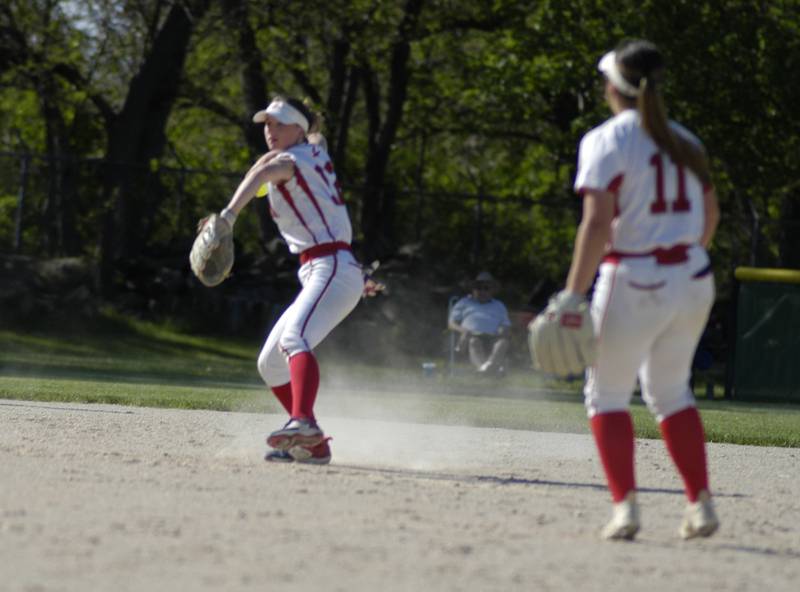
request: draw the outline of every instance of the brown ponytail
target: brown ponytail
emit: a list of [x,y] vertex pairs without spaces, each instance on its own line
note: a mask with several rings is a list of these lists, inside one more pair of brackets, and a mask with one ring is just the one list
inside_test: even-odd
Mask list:
[[675,132],[669,124],[664,103],[659,88],[664,69],[664,61],[657,47],[648,41],[638,40],[625,42],[616,49],[618,66],[625,79],[639,89],[636,105],[641,117],[643,127],[659,148],[668,154],[674,163],[688,167],[700,180],[705,185],[710,184],[711,178],[707,156],[702,148]]
[[295,98],[286,98],[285,101],[300,112],[307,120],[309,124],[309,127],[307,135],[318,133],[320,132],[322,125],[322,119],[320,115],[313,110],[310,100],[307,99],[303,101]]
[[644,128],[659,148],[668,154],[674,163],[688,167],[700,180],[705,185],[709,185],[711,180],[707,157],[702,148],[676,133],[669,125],[662,97],[653,84],[648,84],[648,80],[645,76],[641,81],[639,87],[641,92],[637,98],[637,107],[642,119],[642,124]]

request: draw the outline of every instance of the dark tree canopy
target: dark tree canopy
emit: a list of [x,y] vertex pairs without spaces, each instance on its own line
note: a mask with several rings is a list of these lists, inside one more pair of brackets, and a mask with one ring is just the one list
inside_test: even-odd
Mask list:
[[[646,37],[659,44],[668,59],[667,103],[671,114],[705,140],[724,216],[713,251],[718,265],[800,266],[800,207],[797,152],[800,135],[800,90],[792,79],[800,60],[800,6],[789,1],[719,0],[660,2],[553,0],[543,2],[422,0],[332,0],[308,2],[233,0],[148,0],[121,4],[110,0],[65,3],[52,0],[9,0],[0,9],[0,173],[0,249],[20,248],[35,254],[80,254],[99,257],[109,275],[117,262],[150,252],[185,248],[197,216],[223,206],[240,176],[264,148],[261,130],[250,123],[250,116],[278,92],[308,98],[324,113],[330,150],[346,189],[362,256],[390,257],[408,243],[457,274],[486,265],[506,277],[563,280],[581,204],[570,191],[580,135],[609,116],[601,98],[596,60],[623,37]],[[241,231],[242,249],[258,252],[275,236],[264,201],[257,200]],[[28,201],[19,200],[21,155],[43,159],[42,174],[26,179]],[[21,211],[25,234],[15,242],[15,216]]]

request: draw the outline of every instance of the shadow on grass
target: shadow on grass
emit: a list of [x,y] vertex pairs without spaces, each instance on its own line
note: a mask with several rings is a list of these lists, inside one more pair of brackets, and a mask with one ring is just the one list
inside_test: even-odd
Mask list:
[[11,366],[5,366],[0,363],[0,376],[21,378],[60,379],[129,384],[151,384],[155,386],[167,384],[174,386],[198,386],[214,388],[232,387],[237,388],[254,388],[264,386],[256,377],[249,379],[244,377],[239,373],[216,372],[214,376],[176,371],[138,372],[132,373],[115,370],[104,372],[92,366],[71,366],[67,367],[55,364],[30,364],[18,363]]
[[251,343],[237,342],[230,338],[187,334],[172,326],[140,321],[111,312],[105,312],[93,320],[79,323],[64,320],[44,323],[30,323],[24,326],[12,325],[0,327],[6,334],[0,347],[0,352],[23,347],[35,352],[56,354],[65,352],[80,353],[93,353],[100,356],[127,355],[179,355],[185,357],[211,356],[227,360],[254,360],[260,344],[255,341]]

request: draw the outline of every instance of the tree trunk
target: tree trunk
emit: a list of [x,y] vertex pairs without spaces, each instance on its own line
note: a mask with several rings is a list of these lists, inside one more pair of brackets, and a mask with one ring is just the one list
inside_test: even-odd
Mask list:
[[159,159],[166,144],[165,127],[176,98],[190,39],[195,21],[201,18],[208,8],[210,0],[174,3],[160,30],[156,32],[151,50],[145,59],[139,72],[132,78],[122,111],[111,121],[108,132],[107,168],[104,181],[105,191],[111,210],[106,218],[101,267],[101,278],[104,288],[108,288],[116,260],[132,258],[140,254],[146,238],[144,220],[151,219],[163,196],[145,194],[141,189],[141,184],[148,174],[151,161]]
[[[226,22],[230,30],[236,32],[237,38],[239,60],[241,65],[241,77],[245,106],[245,113],[241,124],[246,143],[254,156],[267,152],[262,126],[254,124],[251,120],[252,114],[265,108],[268,102],[264,72],[262,66],[261,54],[256,43],[256,37],[249,19],[248,4],[247,0],[226,0],[224,4]],[[258,219],[262,246],[265,246],[277,232],[272,222],[267,199],[255,199],[253,203]]]
[[72,151],[66,124],[59,105],[58,86],[49,72],[42,75],[37,90],[41,106],[41,111],[45,124],[46,166],[48,181],[47,195],[43,210],[44,248],[48,255],[53,256],[77,254],[80,250],[75,226],[74,205],[77,196],[75,162],[70,156]]
[[395,248],[393,233],[394,226],[395,192],[386,190],[385,184],[390,152],[402,117],[410,76],[408,65],[411,38],[422,9],[423,0],[406,0],[403,19],[398,29],[398,36],[392,48],[387,106],[382,125],[380,121],[378,87],[373,75],[365,77],[365,93],[369,118],[369,152],[365,174],[365,191],[361,222],[365,239],[364,251],[367,259],[379,257]]

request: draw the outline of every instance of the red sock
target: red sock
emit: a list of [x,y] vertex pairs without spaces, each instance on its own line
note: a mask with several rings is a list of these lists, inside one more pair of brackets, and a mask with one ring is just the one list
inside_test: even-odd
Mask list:
[[687,497],[690,502],[695,502],[700,491],[708,489],[708,481],[704,431],[698,411],[695,407],[689,407],[664,419],[660,424],[660,429],[667,448],[684,482]]
[[634,465],[634,435],[632,419],[629,412],[623,411],[595,415],[590,421],[591,427],[606,476],[613,503],[621,502],[629,492],[635,489]]
[[292,407],[292,398],[291,383],[287,383],[285,384],[271,387],[272,392],[273,392],[286,411],[291,415]]
[[314,420],[313,409],[319,385],[319,370],[317,362],[312,352],[301,352],[289,358],[289,367],[291,376],[292,396],[292,404],[291,417],[296,418],[304,418]]

